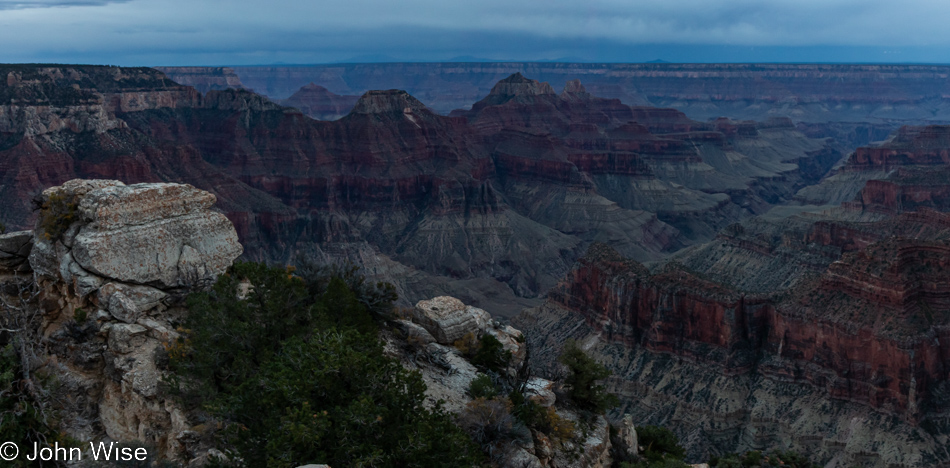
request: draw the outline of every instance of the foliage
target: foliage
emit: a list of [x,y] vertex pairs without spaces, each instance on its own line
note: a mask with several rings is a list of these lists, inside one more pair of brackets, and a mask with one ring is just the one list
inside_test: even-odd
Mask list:
[[460,351],[463,356],[469,359],[471,359],[479,349],[480,343],[474,332],[468,332],[461,338],[453,342],[453,346]]
[[481,368],[501,373],[507,368],[512,356],[510,351],[504,350],[503,344],[491,334],[485,333],[480,337],[478,348],[471,360],[472,364]]
[[44,233],[45,238],[52,242],[59,241],[71,224],[75,221],[78,214],[78,204],[74,196],[68,196],[59,192],[55,192],[50,194],[41,206],[39,217],[39,225]]
[[650,462],[652,461],[642,460],[636,463],[626,462],[621,463],[621,468],[689,468],[690,466],[681,460],[672,458]]
[[679,445],[678,439],[674,433],[668,429],[662,427],[646,425],[637,428],[638,444],[644,448],[644,456],[651,462],[657,461],[667,458],[683,459],[685,456],[685,449]]
[[520,391],[513,391],[509,396],[515,417],[529,428],[542,432],[556,441],[565,441],[575,437],[575,426],[573,422],[558,415],[554,407],[543,407],[535,401],[525,397]]
[[74,321],[78,324],[85,323],[88,318],[88,313],[82,307],[74,309]]
[[743,454],[732,453],[722,456],[715,456],[710,458],[709,465],[713,468],[744,468],[751,467],[760,468],[772,467],[795,468],[817,468],[818,465],[813,464],[808,458],[793,451],[778,451],[765,454],[758,451],[750,451]]
[[425,385],[418,374],[407,371],[397,362],[384,356],[380,342],[375,337],[352,330],[340,332],[332,329],[316,332],[308,338],[297,337],[286,341],[279,357],[264,365],[259,376],[244,383],[226,401],[224,414],[231,423],[228,435],[247,466],[293,467],[312,462],[320,462],[336,466],[439,466],[450,462],[454,467],[476,463],[472,443],[439,408],[429,411],[423,407]]
[[568,389],[568,395],[580,408],[601,414],[619,404],[619,399],[614,395],[607,392],[605,387],[596,383],[612,374],[607,368],[588,356],[577,345],[574,341],[570,339],[566,344],[558,361],[567,366],[569,373],[565,380],[565,385]]
[[384,282],[371,283],[366,281],[365,277],[359,273],[359,267],[348,263],[343,265],[318,265],[310,261],[305,261],[294,273],[307,284],[311,296],[319,296],[328,289],[332,280],[337,279],[342,280],[346,287],[355,294],[357,299],[372,316],[384,316],[397,314],[392,304],[397,300],[397,296],[394,285]]
[[334,466],[470,466],[479,462],[478,448],[438,405],[432,410],[423,407],[425,385],[420,375],[408,371],[384,354],[373,315],[393,309],[388,287],[368,287],[349,270],[327,270],[330,276],[298,276],[290,269],[245,263],[236,265],[207,292],[188,297],[189,315],[181,328],[182,338],[168,345],[171,390],[193,407],[200,406],[226,423],[222,444],[233,449],[230,458],[245,466],[293,467],[310,463],[324,463]]
[[[43,445],[50,444],[61,439],[54,429],[55,423],[51,415],[44,411],[44,405],[34,397],[29,387],[31,382],[22,378],[19,357],[11,344],[0,349],[0,440],[14,442],[21,448],[21,452],[35,443]],[[24,455],[4,466],[33,466]]]
[[677,437],[668,429],[656,426],[642,426],[637,428],[638,443],[643,449],[642,459],[636,463],[626,462],[621,463],[621,468],[685,468],[689,466],[682,460],[685,456],[685,449],[680,445]]
[[480,447],[483,452],[489,454],[500,454],[505,452],[504,447],[514,444],[519,440],[526,440],[530,438],[530,434],[512,413],[512,403],[506,398],[487,399],[483,398],[477,398],[468,403],[458,418],[458,424]]
[[499,390],[492,381],[492,380],[488,375],[482,374],[478,374],[470,383],[468,390],[469,395],[475,398],[491,399],[499,395]]
[[7,229],[4,223],[0,222],[0,234],[2,234],[6,233],[6,229]]

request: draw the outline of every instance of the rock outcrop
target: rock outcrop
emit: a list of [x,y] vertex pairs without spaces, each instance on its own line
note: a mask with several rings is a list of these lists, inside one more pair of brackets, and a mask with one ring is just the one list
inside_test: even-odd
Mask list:
[[[234,229],[225,216],[211,209],[216,197],[187,184],[125,184],[112,180],[72,180],[43,191],[37,201],[41,209],[35,230],[0,236],[1,268],[32,271],[39,293],[38,349],[47,350],[35,372],[56,379],[57,410],[65,416],[60,424],[67,435],[81,441],[109,440],[142,442],[156,450],[149,455],[187,461],[197,456],[194,435],[183,411],[169,397],[159,392],[163,349],[178,336],[174,324],[182,314],[181,301],[188,292],[209,285],[243,252]],[[10,257],[22,263],[9,263]],[[28,252],[28,262],[22,262]]]
[[[524,337],[519,330],[492,320],[486,311],[466,305],[454,297],[442,296],[418,302],[409,319],[396,319],[394,328],[383,333],[388,352],[410,369],[419,371],[427,386],[427,405],[441,400],[446,409],[461,416],[475,403],[469,392],[470,383],[481,373],[452,342],[466,335],[479,336],[486,333],[495,336],[513,356],[508,366],[509,378],[518,378],[516,371],[528,355]],[[564,405],[555,406],[557,399],[555,391],[560,391],[555,382],[539,377],[531,377],[524,385],[525,396],[556,412],[559,416],[577,427],[573,438],[555,442],[539,431],[525,429],[522,437],[494,446],[492,457],[497,466],[524,466],[560,468],[581,466],[605,468],[611,466],[611,438],[607,420],[602,416],[593,417],[593,422],[584,421],[578,413]],[[631,420],[617,424],[624,438],[628,439],[626,447],[636,447],[636,433]]]

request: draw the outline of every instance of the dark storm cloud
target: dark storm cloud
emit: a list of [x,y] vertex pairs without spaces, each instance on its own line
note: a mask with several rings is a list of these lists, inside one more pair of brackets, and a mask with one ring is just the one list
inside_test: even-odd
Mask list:
[[512,1],[376,0],[323,1],[301,0],[134,0],[126,2],[45,0],[19,1],[0,0],[0,61],[79,61],[127,64],[229,64],[306,63],[355,60],[443,60],[463,57],[502,60],[541,60],[634,61],[658,58],[680,61],[948,61],[950,30],[944,20],[950,16],[950,2],[915,0],[831,0],[547,0]]

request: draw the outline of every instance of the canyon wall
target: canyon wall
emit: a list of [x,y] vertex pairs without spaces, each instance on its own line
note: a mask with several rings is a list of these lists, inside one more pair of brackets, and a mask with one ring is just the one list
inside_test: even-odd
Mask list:
[[540,360],[552,366],[561,342],[569,338],[577,339],[615,372],[610,384],[624,399],[621,410],[645,421],[674,427],[695,458],[737,450],[794,449],[824,463],[870,466],[949,466],[950,372],[950,316],[947,312],[946,271],[948,241],[891,240],[872,245],[867,251],[846,255],[825,272],[783,294],[751,294],[714,282],[673,263],[653,273],[604,245],[595,244],[538,309],[528,310],[514,322],[528,334],[532,349],[542,349]]
[[351,261],[395,284],[405,301],[445,294],[511,314],[554,285],[589,242],[605,241],[638,260],[656,260],[681,247],[708,239],[727,224],[764,211],[820,177],[841,156],[826,140],[805,138],[787,119],[758,123],[733,121],[695,122],[676,110],[626,106],[618,100],[593,97],[580,82],[572,82],[561,92],[516,73],[502,82],[471,110],[441,117],[404,90],[365,92],[344,117],[323,123],[243,89],[210,90],[205,94],[173,82],[156,70],[101,67],[8,67],[1,70],[8,78],[1,91],[6,98],[0,124],[0,194],[6,203],[0,220],[15,229],[33,223],[32,198],[43,189],[76,177],[115,178],[129,183],[173,181],[188,183],[217,195],[219,209],[233,222],[250,258],[291,264],[307,257],[323,261]]

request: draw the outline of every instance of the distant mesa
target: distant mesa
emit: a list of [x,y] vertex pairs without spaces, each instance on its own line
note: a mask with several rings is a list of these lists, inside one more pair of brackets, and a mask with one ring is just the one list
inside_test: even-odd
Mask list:
[[550,84],[540,82],[526,78],[520,73],[516,73],[500,81],[494,86],[489,94],[491,96],[506,97],[548,95],[555,95],[556,93]]
[[398,113],[421,112],[431,113],[425,105],[405,91],[401,90],[387,90],[383,91],[369,91],[359,98],[350,113],[357,114],[377,114]]
[[324,87],[311,82],[301,88],[287,99],[278,102],[283,105],[296,108],[312,118],[319,120],[336,120],[349,113],[360,97],[353,95],[340,95],[332,92]]

